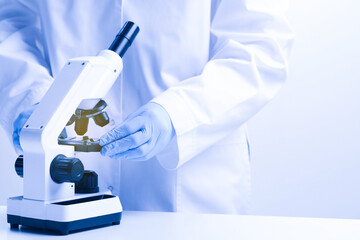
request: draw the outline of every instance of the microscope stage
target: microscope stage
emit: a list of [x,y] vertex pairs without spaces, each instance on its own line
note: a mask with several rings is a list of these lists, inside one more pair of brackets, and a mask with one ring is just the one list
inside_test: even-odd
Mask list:
[[102,148],[99,144],[99,139],[95,138],[90,138],[86,136],[82,137],[75,137],[63,138],[59,138],[58,141],[59,145],[67,145],[74,146],[74,150],[78,152],[100,152]]

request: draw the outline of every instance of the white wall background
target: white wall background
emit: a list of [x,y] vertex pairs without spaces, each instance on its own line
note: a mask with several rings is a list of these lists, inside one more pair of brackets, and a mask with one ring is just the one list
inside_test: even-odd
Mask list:
[[360,2],[353,0],[302,0],[292,0],[288,14],[289,19],[297,35],[292,53],[290,79],[279,95],[249,123],[249,130],[252,143],[253,198],[251,214],[271,215],[323,217],[360,218],[360,13]]
[[[289,81],[276,98],[249,123],[252,156],[253,184],[253,198],[250,214],[266,215],[353,218],[360,218],[360,73],[360,2],[353,0],[302,0],[294,0],[290,3],[289,18],[297,34],[291,58],[291,75]],[[8,196],[21,195],[22,181],[16,175],[13,167],[16,156],[12,151],[11,146],[0,129],[0,150],[1,154],[0,173],[0,205],[5,204]]]

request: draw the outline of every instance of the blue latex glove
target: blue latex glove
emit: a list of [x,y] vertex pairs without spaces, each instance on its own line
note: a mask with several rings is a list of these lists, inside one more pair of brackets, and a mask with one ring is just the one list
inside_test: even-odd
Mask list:
[[156,103],[151,102],[146,104],[126,118],[123,123],[117,126],[106,134],[101,137],[100,144],[102,147],[101,154],[115,159],[127,159],[141,161],[147,160],[159,153],[166,147],[175,134],[175,132],[170,118],[166,110],[160,105]]
[[20,138],[19,140],[20,133],[27,120],[28,120],[30,116],[35,109],[38,104],[39,103],[36,103],[29,108],[19,114],[19,115],[14,122],[13,127],[14,127],[13,136],[12,134],[13,140],[13,144],[15,148],[15,150],[18,154],[22,154],[22,149],[20,145]]

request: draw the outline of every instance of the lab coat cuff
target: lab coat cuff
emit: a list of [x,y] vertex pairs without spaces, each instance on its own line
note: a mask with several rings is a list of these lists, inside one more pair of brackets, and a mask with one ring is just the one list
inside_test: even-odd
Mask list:
[[168,145],[161,153],[156,156],[160,164],[166,169],[174,169],[179,167],[187,161],[186,155],[186,151],[184,151],[182,142],[184,141],[182,136],[191,129],[188,127],[194,126],[195,122],[192,118],[189,109],[183,99],[174,91],[168,89],[160,95],[152,100],[150,101],[161,105],[168,113],[171,119],[175,132],[175,136]]
[[165,169],[169,170],[173,170],[177,169],[180,165],[179,153],[178,149],[177,136],[173,137],[169,144],[167,145],[163,151],[156,155],[156,157],[161,166]]

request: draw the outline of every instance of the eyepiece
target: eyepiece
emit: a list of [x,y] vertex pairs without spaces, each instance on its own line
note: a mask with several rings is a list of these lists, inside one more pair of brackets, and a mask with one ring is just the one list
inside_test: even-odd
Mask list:
[[113,42],[109,48],[109,50],[111,50],[117,53],[121,57],[123,57],[127,50],[129,48],[136,37],[140,30],[138,26],[134,23],[129,21],[124,24],[124,25],[120,31],[116,36]]

